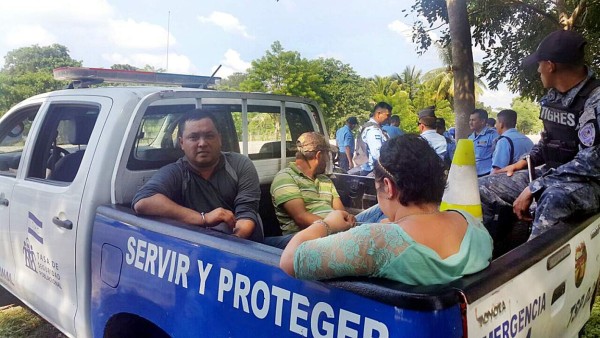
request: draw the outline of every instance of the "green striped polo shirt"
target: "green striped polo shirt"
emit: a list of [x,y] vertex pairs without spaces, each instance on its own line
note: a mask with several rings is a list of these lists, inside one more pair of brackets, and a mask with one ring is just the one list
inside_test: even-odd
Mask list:
[[324,218],[332,209],[333,199],[340,196],[330,178],[324,175],[317,175],[314,180],[308,177],[300,171],[293,161],[288,167],[281,170],[275,177],[272,183],[270,191],[277,218],[280,224],[283,234],[290,234],[300,231],[301,229],[286,212],[282,205],[286,202],[295,199],[303,199],[307,211]]

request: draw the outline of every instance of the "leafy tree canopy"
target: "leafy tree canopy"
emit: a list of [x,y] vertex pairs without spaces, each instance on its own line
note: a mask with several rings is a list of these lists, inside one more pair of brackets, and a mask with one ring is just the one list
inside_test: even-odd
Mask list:
[[137,71],[138,69],[138,68],[129,64],[113,64],[110,68],[114,70],[124,70]]
[[318,64],[301,57],[300,53],[293,51],[285,51],[279,41],[275,41],[263,57],[257,60],[252,61],[252,65],[248,72],[247,78],[240,83],[240,89],[247,91],[256,91],[280,94],[300,96],[312,99],[320,103],[324,102],[317,94],[317,87],[323,83],[322,75],[319,72],[320,69]]
[[68,48],[59,44],[52,44],[54,45],[42,47],[35,45],[28,47],[24,47],[13,50],[7,53],[5,57],[5,62],[1,72],[11,75],[19,75],[27,73],[42,72],[46,72],[51,73],[54,68],[69,66],[78,67],[82,65],[81,61],[74,60],[69,54]]
[[[488,79],[489,88],[496,89],[501,82],[506,82],[511,90],[533,98],[539,97],[544,92],[535,69],[524,70],[520,68],[521,60],[535,50],[542,39],[553,30],[562,29],[574,29],[581,32],[589,41],[588,51],[594,51],[600,47],[600,7],[589,1],[581,0],[566,1],[562,0],[469,0],[468,4],[469,22],[471,27],[473,43],[486,53],[481,70],[483,75]],[[445,45],[449,42],[448,13],[445,0],[417,0],[412,7],[412,11],[425,18],[426,22],[418,21],[413,24],[413,39],[417,43],[419,52],[423,52],[431,46],[432,40],[429,31],[440,29],[441,33],[440,43]],[[594,70],[600,70],[600,55],[588,52],[589,62]]]
[[351,66],[333,58],[321,58],[313,61],[319,66],[323,79],[323,84],[317,89],[317,93],[323,100],[323,106],[326,123],[329,127],[329,131],[333,134],[336,129],[344,125],[346,119],[350,116],[361,116],[370,110],[369,93],[366,84],[366,80],[358,75]]
[[53,75],[47,72],[31,72],[13,76],[2,72],[0,72],[0,115],[2,115],[17,103],[37,94],[60,89],[64,87],[64,82],[54,80]]
[[333,58],[311,60],[305,59],[297,51],[286,51],[277,40],[272,45],[270,50],[266,51],[265,55],[259,59],[252,61],[252,65],[247,74],[234,74],[221,84],[223,88],[237,89],[236,84],[239,80],[239,89],[244,91],[256,91],[298,96],[309,98],[319,103],[324,113],[325,120],[329,130],[333,134],[336,128],[340,127],[348,116],[354,115],[358,116],[363,115],[369,108],[369,96],[365,80],[358,75],[351,66]]
[[53,79],[52,70],[55,68],[69,66],[81,66],[81,62],[70,58],[67,47],[57,44],[49,46],[43,47],[36,45],[28,47],[18,48],[7,53],[4,66],[0,71],[0,114],[3,114],[15,104],[31,96],[42,93],[62,88],[66,84],[61,81],[57,81]]
[[528,135],[535,134],[539,133],[542,129],[543,126],[541,121],[539,118],[539,111],[540,109],[539,104],[527,98],[521,97],[513,98],[511,110],[512,109],[517,112],[517,129],[524,134]]
[[221,80],[217,88],[219,90],[240,91],[240,85],[247,77],[247,73],[237,72],[232,74],[226,78]]

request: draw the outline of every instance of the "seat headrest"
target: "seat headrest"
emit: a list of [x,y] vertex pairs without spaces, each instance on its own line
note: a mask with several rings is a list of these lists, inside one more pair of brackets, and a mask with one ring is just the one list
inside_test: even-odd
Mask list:
[[67,141],[71,144],[76,145],[87,145],[95,124],[97,117],[96,113],[95,115],[89,115],[77,116],[67,122],[74,125],[68,129],[67,137]]

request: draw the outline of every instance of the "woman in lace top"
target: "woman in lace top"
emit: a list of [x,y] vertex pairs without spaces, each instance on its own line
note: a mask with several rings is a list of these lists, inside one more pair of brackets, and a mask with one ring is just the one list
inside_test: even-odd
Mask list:
[[326,279],[347,276],[368,276],[385,278],[413,285],[443,284],[481,270],[488,266],[492,256],[492,239],[481,223],[464,211],[438,211],[445,185],[444,163],[424,139],[417,135],[408,134],[386,141],[381,150],[381,156],[374,169],[378,203],[389,222],[366,224],[354,227],[353,218],[345,211],[334,211],[325,218],[314,223],[294,236],[283,252],[280,262],[281,268],[290,275],[303,279]]

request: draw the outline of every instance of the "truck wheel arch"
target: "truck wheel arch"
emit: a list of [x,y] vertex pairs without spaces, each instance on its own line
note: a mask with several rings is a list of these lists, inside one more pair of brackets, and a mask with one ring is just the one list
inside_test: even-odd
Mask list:
[[170,336],[162,329],[150,321],[137,315],[129,313],[120,313],[112,316],[108,321],[104,330],[104,338],[121,337],[125,338],[130,337],[170,338]]

